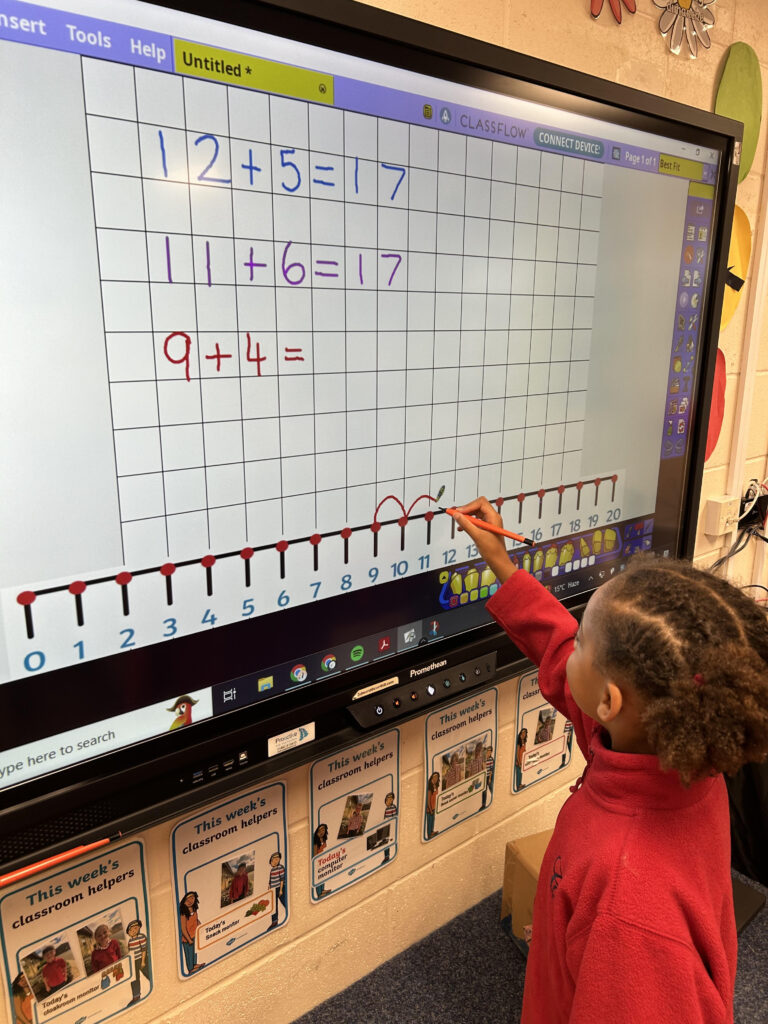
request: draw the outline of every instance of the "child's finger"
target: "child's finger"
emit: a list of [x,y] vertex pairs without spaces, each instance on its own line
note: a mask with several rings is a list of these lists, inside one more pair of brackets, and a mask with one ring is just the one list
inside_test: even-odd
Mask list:
[[463,505],[455,506],[457,510],[465,514],[478,514],[487,504],[487,498],[480,496]]
[[462,532],[471,532],[467,528],[469,524],[465,516],[461,513],[457,511],[453,518],[459,531]]
[[457,511],[467,515],[472,515],[494,525],[503,526],[503,521],[497,510],[490,503],[485,496],[481,496],[462,506],[457,506]]
[[481,558],[485,560],[501,583],[511,574],[512,569],[504,541],[498,534],[488,531],[459,512],[456,512],[455,518],[460,530],[465,531],[474,544]]
[[457,527],[460,532],[465,532],[478,549],[482,551],[486,543],[491,536],[496,536],[490,534],[475,523],[462,514],[457,512],[454,517]]

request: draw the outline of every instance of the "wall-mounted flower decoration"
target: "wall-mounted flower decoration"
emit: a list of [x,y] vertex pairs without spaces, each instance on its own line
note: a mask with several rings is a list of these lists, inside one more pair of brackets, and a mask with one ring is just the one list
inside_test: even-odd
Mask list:
[[[621,24],[622,14],[621,1],[628,12],[634,14],[636,11],[636,0],[609,0],[610,7],[617,22]],[[591,0],[591,14],[593,18],[597,18],[601,13],[604,4],[604,0]]]
[[716,0],[653,0],[655,6],[663,10],[659,22],[660,34],[665,38],[669,33],[669,46],[672,53],[679,54],[684,37],[688,46],[689,54],[692,59],[697,57],[699,44],[708,50],[711,44],[708,32],[715,22],[714,13],[709,9]]

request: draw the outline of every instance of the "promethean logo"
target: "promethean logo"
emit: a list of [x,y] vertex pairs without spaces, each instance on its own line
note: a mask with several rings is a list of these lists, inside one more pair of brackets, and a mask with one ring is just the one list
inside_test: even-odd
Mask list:
[[444,667],[447,665],[447,659],[443,659],[438,662],[433,662],[426,666],[419,668],[414,668],[410,669],[410,678],[416,678],[430,672],[435,671]]

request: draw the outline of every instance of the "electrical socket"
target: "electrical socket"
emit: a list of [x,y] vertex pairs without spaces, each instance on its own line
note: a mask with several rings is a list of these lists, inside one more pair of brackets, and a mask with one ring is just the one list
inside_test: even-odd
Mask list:
[[704,529],[707,534],[714,537],[721,536],[731,531],[737,524],[743,499],[727,495],[708,499],[705,506]]
[[740,527],[755,526],[762,528],[766,520],[766,515],[768,515],[768,495],[759,495],[749,512],[745,514],[745,509],[751,504],[754,499],[742,498],[740,502]]

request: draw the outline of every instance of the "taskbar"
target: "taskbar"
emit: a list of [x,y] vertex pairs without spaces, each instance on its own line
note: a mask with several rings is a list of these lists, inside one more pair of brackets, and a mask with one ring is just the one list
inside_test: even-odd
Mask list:
[[[501,586],[492,570],[482,561],[475,561],[434,572],[436,588],[433,614],[320,650],[299,655],[296,659],[262,669],[212,687],[212,709],[214,715],[225,714],[276,696],[338,677],[349,671],[387,659],[424,645],[466,632],[491,622],[484,604]],[[559,598],[582,595],[594,590],[623,567],[626,560],[635,552],[652,550],[654,517],[639,518],[540,543],[529,548],[514,550],[509,557],[515,566],[531,573]]]

